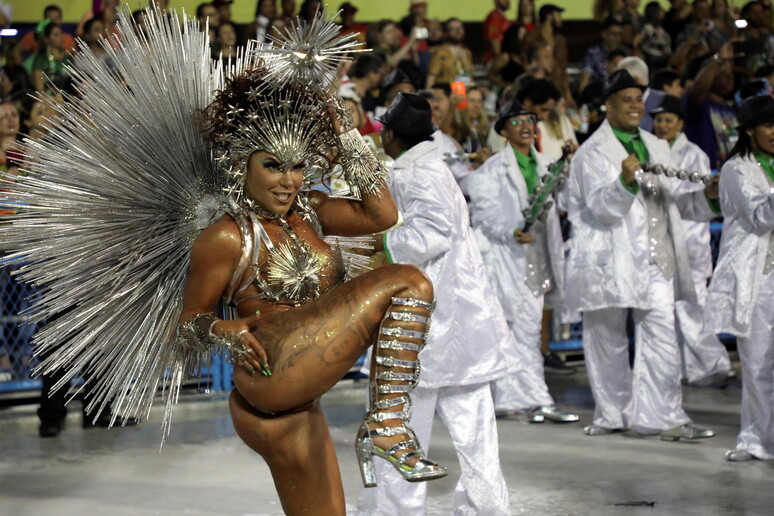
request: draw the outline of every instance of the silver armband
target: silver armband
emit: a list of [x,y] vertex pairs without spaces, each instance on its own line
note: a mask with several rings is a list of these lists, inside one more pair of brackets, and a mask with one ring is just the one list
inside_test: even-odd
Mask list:
[[343,171],[343,178],[348,184],[353,194],[359,197],[366,195],[376,195],[387,183],[387,171],[376,155],[356,129],[352,129],[339,135],[339,143],[340,159]]
[[189,320],[178,325],[176,341],[183,347],[196,352],[205,353],[213,351],[221,353],[228,352],[236,362],[240,362],[242,357],[250,350],[241,343],[241,338],[239,334],[231,334],[219,335],[213,332],[214,325],[222,320],[210,312],[195,315]]

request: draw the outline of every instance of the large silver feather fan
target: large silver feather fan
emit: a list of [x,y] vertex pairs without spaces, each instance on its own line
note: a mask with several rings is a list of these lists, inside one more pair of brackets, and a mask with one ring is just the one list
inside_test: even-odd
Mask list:
[[91,371],[95,388],[87,409],[96,417],[112,399],[114,413],[146,419],[159,388],[167,402],[162,435],[168,436],[172,409],[184,379],[209,361],[209,354],[177,347],[175,337],[192,242],[218,206],[225,183],[193,121],[196,113],[207,106],[227,76],[255,66],[251,55],[225,63],[212,63],[206,30],[200,33],[196,21],[148,10],[144,29],[137,28],[127,11],[119,14],[117,39],[103,44],[114,67],[110,70],[82,44],[70,70],[77,94],[65,98],[47,136],[38,141],[28,141],[24,147],[26,176],[9,180],[1,189],[4,202],[18,206],[18,213],[0,224],[0,250],[10,253],[5,258],[21,263],[20,278],[36,287],[39,297],[30,315],[34,321],[49,321],[34,337],[37,355],[45,357],[36,372],[67,371],[60,388],[75,376]]

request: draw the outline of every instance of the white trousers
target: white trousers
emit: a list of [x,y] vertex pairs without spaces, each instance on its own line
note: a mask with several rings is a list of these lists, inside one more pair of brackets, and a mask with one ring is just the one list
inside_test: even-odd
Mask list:
[[743,387],[741,409],[741,431],[737,439],[737,448],[745,451],[760,459],[774,459],[774,308],[774,271],[764,276],[752,315],[750,338],[737,338],[737,346],[740,355]]
[[680,355],[675,335],[674,288],[672,280],[667,280],[659,268],[651,264],[649,298],[651,310],[633,309],[635,328],[635,357],[633,371],[629,366],[629,345],[626,333],[627,308],[612,308],[583,312],[583,340],[586,365],[595,403],[594,424],[610,429],[629,428],[642,433],[656,433],[691,421],[682,408],[682,394],[680,382]]
[[696,383],[715,374],[729,371],[731,367],[729,356],[725,347],[713,332],[705,330],[703,324],[704,310],[707,294],[707,284],[703,272],[694,270],[694,280],[697,297],[697,302],[677,301],[675,307],[678,340],[682,361],[682,376],[690,383]]
[[507,315],[509,327],[522,367],[517,371],[492,382],[492,387],[495,409],[497,413],[528,410],[543,405],[554,405],[555,403],[549,392],[545,381],[544,360],[541,350],[541,332],[544,300],[544,296],[535,297],[528,289],[523,289],[525,293],[520,299],[519,304],[520,310],[516,313]]
[[[460,516],[486,515],[491,516],[510,515],[508,492],[500,465],[498,437],[489,382],[473,385],[426,389],[419,386],[412,392],[412,413],[410,423],[428,457],[432,458],[429,448],[434,416],[436,411],[449,432],[459,461],[461,473],[454,492],[453,515]],[[385,460],[374,457],[378,486],[373,488],[363,488],[359,494],[357,514],[364,516],[390,516],[407,515],[418,516],[426,514],[427,482],[408,483]],[[432,482],[445,482],[441,479]]]

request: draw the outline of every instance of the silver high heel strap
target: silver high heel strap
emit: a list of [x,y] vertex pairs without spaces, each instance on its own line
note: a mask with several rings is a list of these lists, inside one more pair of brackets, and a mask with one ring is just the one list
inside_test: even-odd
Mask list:
[[404,350],[418,352],[422,350],[423,346],[421,345],[394,340],[383,340],[379,342],[379,348],[383,349],[387,349],[399,351]]
[[399,397],[388,399],[379,400],[374,403],[375,408],[381,410],[387,409],[396,406],[403,404],[406,404],[407,407],[410,407],[411,402],[409,396],[399,396]]
[[428,323],[429,319],[428,317],[418,315],[405,312],[394,312],[388,311],[385,318],[405,322],[414,322],[426,324]]
[[388,455],[393,455],[399,451],[402,451],[417,447],[417,443],[412,439],[402,441],[390,447],[386,452]]
[[405,306],[423,308],[431,312],[434,308],[434,303],[428,303],[428,302],[413,298],[406,298],[392,297],[391,300],[392,304],[398,306]]
[[387,412],[380,412],[382,411],[371,414],[369,418],[370,421],[376,422],[380,422],[388,420],[397,419],[404,420],[408,418],[408,413],[403,411]]
[[389,381],[414,381],[418,376],[414,373],[399,373],[391,371],[386,371],[382,372],[377,372],[377,379]]
[[412,338],[424,341],[427,339],[427,333],[423,332],[419,332],[410,330],[406,330],[401,328],[382,328],[381,333],[383,335],[394,337]]
[[408,384],[410,385],[378,385],[378,392],[381,394],[404,394],[409,392],[413,390],[414,385]]
[[416,367],[417,361],[413,361],[401,360],[391,357],[377,356],[376,361],[377,365],[388,367],[395,367],[412,369]]
[[406,427],[402,426],[398,426],[394,427],[381,427],[369,430],[371,436],[378,436],[391,437],[404,434],[408,435]]

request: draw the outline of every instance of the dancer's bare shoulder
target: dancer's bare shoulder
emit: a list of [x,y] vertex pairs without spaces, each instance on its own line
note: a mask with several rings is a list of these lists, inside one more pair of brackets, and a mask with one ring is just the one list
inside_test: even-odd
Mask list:
[[239,228],[234,220],[229,215],[224,215],[218,219],[202,231],[195,240],[192,251],[192,258],[202,260],[209,262],[232,263],[236,263],[241,253],[242,243],[242,237]]

